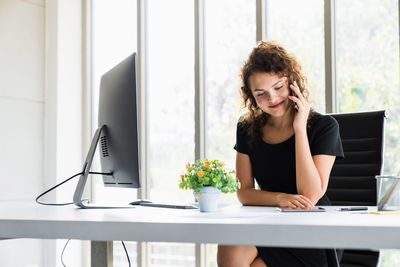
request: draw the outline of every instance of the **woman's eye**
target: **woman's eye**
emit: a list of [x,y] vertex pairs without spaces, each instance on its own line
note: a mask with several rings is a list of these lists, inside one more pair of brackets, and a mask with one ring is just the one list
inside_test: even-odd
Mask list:
[[283,86],[279,86],[281,87],[276,88],[276,90],[280,90]]
[[257,97],[260,97],[264,95],[264,93],[260,93],[262,94],[258,94]]

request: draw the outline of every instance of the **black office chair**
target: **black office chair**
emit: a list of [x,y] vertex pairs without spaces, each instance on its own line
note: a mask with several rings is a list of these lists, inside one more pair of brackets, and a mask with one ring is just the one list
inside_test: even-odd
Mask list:
[[[345,158],[337,160],[333,166],[327,191],[327,196],[333,205],[375,206],[377,203],[377,189],[375,176],[381,174],[383,165],[385,111],[375,111],[371,112],[348,113],[338,114],[331,114],[337,121],[340,127],[340,132]],[[379,261],[379,252],[367,250],[344,250],[340,263],[340,267],[376,267]]]

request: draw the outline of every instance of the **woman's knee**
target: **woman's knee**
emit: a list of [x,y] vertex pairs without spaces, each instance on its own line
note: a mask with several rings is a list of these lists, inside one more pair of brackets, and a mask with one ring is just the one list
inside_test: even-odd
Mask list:
[[253,246],[229,246],[219,245],[217,255],[217,263],[219,267],[238,267],[249,266],[254,260],[257,256],[257,249]]

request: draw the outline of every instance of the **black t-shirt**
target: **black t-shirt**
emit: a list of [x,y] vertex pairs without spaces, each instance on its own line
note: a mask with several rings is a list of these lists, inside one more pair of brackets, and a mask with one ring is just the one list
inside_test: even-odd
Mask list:
[[[297,194],[296,182],[295,149],[295,137],[294,135],[282,143],[274,144],[269,144],[260,139],[250,146],[249,141],[249,137],[247,132],[248,126],[245,122],[239,122],[237,126],[237,139],[234,148],[237,151],[249,155],[252,167],[253,175],[262,190],[274,192],[282,192],[286,193]],[[314,112],[309,121],[310,126],[307,130],[308,139],[312,156],[321,154],[338,156],[336,157],[340,158],[344,157],[339,131],[339,126],[336,120],[332,117],[328,115],[324,115]],[[330,203],[324,201],[317,204],[325,205]]]

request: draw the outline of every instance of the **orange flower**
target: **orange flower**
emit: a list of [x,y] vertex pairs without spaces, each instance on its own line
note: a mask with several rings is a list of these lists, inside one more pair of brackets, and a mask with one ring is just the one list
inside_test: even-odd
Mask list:
[[236,176],[236,170],[233,170],[233,172]]
[[210,166],[210,162],[209,161],[205,161],[203,165],[205,168],[206,166],[206,168]]
[[202,195],[200,192],[198,195],[197,193],[197,198],[199,199]]
[[200,170],[200,172],[199,170],[197,174],[199,177],[203,177],[204,176],[204,172]]
[[222,160],[221,165],[222,168],[223,166],[224,168],[225,164]]
[[180,178],[183,179],[183,174],[180,174]]
[[187,170],[190,166],[190,163],[187,163],[185,167],[186,167]]

